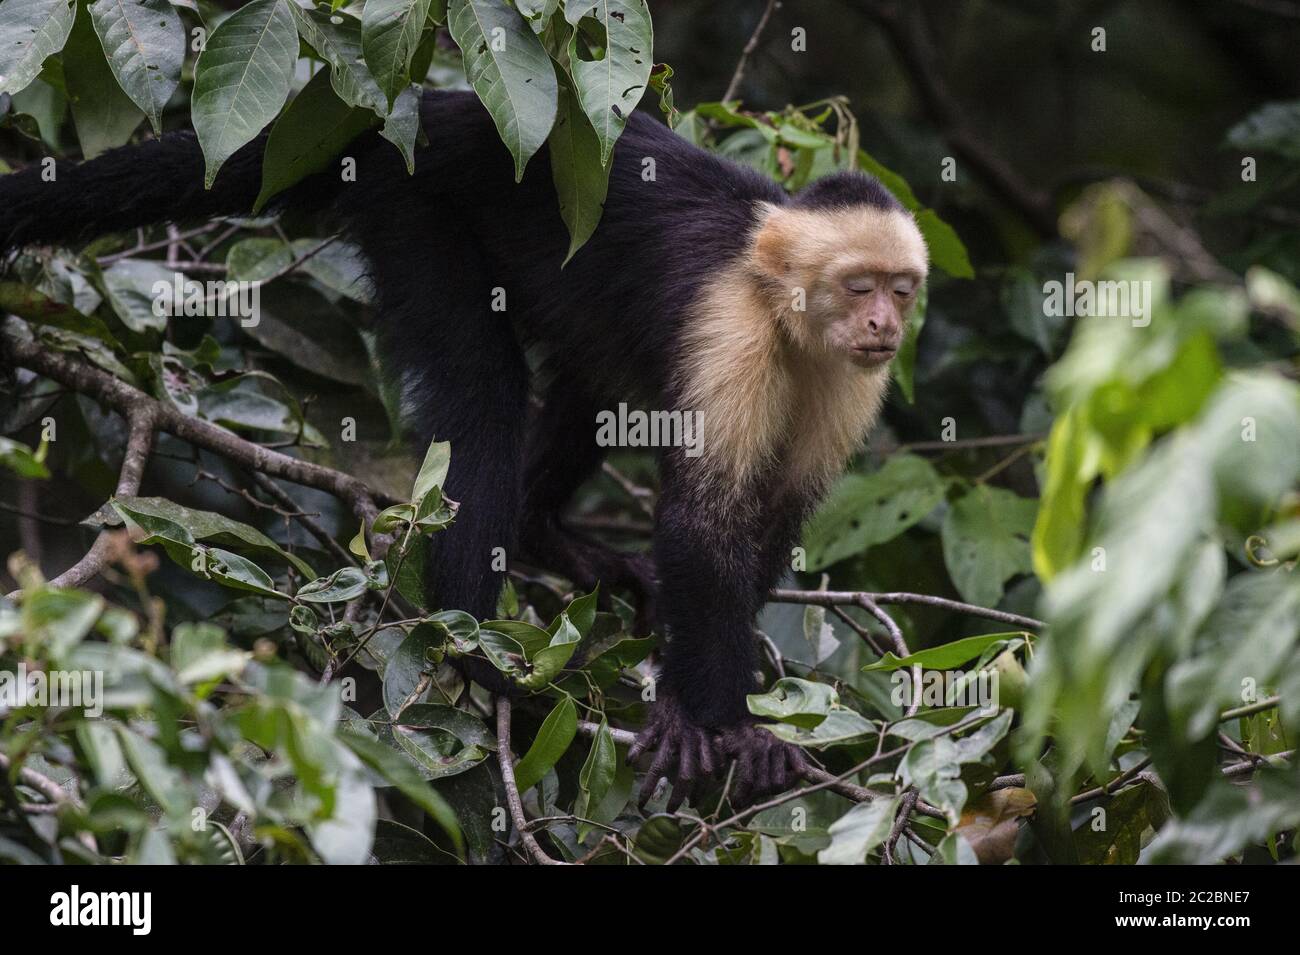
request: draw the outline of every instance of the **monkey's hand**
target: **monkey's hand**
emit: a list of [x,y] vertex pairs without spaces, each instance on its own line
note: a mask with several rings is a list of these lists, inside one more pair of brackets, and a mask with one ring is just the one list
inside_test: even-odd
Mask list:
[[721,732],[717,739],[717,745],[726,763],[735,762],[735,771],[732,779],[731,800],[738,807],[743,807],[760,798],[786,791],[797,784],[809,767],[808,761],[800,747],[781,740],[756,721],[749,721]]
[[651,709],[646,726],[642,729],[628,755],[628,762],[633,763],[644,753],[653,751],[654,755],[640,791],[638,805],[643,808],[653,795],[661,778],[669,781],[673,790],[667,806],[667,812],[675,812],[686,798],[692,795],[698,783],[712,776],[723,763],[714,732],[691,722],[682,709],[671,697],[662,695]]

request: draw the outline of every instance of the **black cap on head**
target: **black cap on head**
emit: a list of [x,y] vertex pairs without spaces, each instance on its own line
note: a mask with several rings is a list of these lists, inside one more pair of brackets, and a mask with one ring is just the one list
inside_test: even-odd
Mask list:
[[903,210],[903,206],[875,177],[859,172],[837,172],[819,179],[807,185],[792,197],[791,206],[814,210],[825,210],[865,205],[883,209]]

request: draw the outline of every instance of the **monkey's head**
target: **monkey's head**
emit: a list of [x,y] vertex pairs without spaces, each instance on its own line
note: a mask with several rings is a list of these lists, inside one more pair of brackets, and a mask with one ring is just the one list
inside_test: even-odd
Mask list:
[[755,261],[789,338],[801,349],[867,368],[884,368],[897,352],[909,317],[928,271],[928,254],[923,238],[910,213],[874,178],[858,173],[839,173],[813,182],[784,205],[766,205],[755,242]]

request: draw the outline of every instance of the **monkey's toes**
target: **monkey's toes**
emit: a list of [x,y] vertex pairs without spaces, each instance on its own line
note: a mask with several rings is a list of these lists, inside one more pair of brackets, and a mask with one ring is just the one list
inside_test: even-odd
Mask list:
[[685,800],[693,794],[697,784],[713,775],[721,764],[713,733],[692,723],[677,706],[668,700],[660,700],[652,710],[650,717],[627,756],[630,764],[645,753],[652,752],[654,756],[645,776],[637,804],[643,808],[654,794],[660,779],[668,780],[673,790],[667,806],[667,812],[675,812]]
[[724,731],[718,738],[717,745],[725,761],[735,763],[735,771],[732,778],[732,802],[741,808],[763,797],[787,791],[797,784],[809,767],[808,761],[801,748],[783,741],[757,723],[749,723]]

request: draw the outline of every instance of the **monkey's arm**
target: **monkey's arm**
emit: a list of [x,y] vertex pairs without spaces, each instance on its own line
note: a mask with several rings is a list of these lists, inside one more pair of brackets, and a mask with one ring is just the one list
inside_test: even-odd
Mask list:
[[655,556],[660,579],[659,611],[670,638],[650,720],[631,756],[650,750],[656,751],[641,795],[646,799],[662,776],[674,784],[672,808],[691,792],[694,783],[736,761],[732,795],[741,803],[753,794],[785,790],[798,779],[806,765],[798,748],[783,743],[758,725],[747,709],[745,695],[758,691],[754,618],[779,574],[790,531],[790,519],[778,517],[775,509],[754,498],[724,504],[700,495],[697,483],[684,478],[678,464],[668,472],[656,515]]

